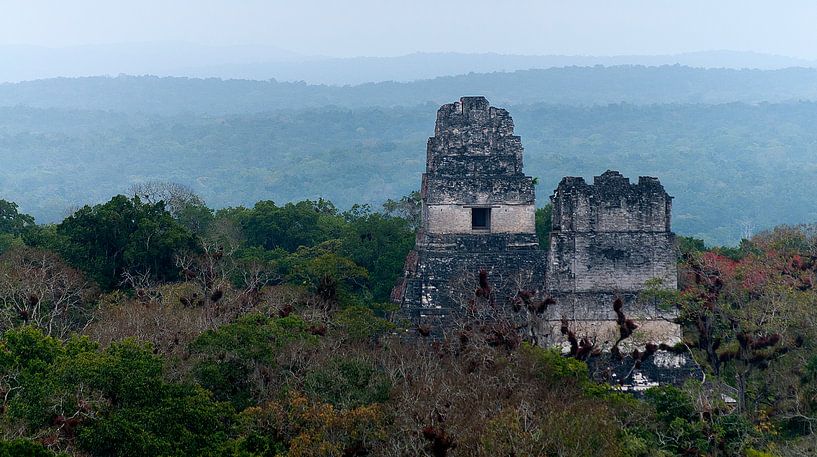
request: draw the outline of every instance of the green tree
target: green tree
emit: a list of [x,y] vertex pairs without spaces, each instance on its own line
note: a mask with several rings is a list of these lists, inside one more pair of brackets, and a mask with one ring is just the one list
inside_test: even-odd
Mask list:
[[645,399],[656,408],[661,419],[669,423],[676,418],[679,417],[685,420],[695,420],[696,412],[690,398],[682,390],[670,385],[657,387],[646,390]]
[[21,235],[22,231],[27,227],[33,226],[35,222],[34,218],[30,215],[24,214],[18,212],[18,205],[15,203],[0,199],[0,233],[10,234],[17,236]]
[[339,304],[347,306],[355,301],[354,293],[365,293],[369,275],[366,269],[358,265],[352,260],[338,253],[341,249],[339,240],[325,242],[313,247],[301,247],[287,259],[289,272],[288,277],[289,281],[305,286],[314,293],[329,307]]
[[322,401],[343,409],[352,409],[374,403],[382,403],[388,400],[391,384],[383,373],[366,360],[359,358],[332,358],[329,363],[310,372],[305,376],[304,385],[305,392]]
[[276,357],[283,346],[296,341],[314,342],[316,338],[308,332],[307,324],[299,318],[292,316],[274,319],[259,315],[251,315],[242,318],[238,321],[204,333],[190,345],[190,350],[196,359],[193,375],[200,384],[214,393],[216,399],[230,402],[240,410],[259,402],[268,393],[276,366]]
[[337,326],[341,331],[342,337],[352,342],[357,342],[370,341],[390,330],[395,329],[395,324],[385,319],[377,317],[372,309],[364,306],[357,305],[353,305],[337,312],[333,317],[333,324]]
[[178,273],[174,257],[179,251],[196,249],[197,245],[194,236],[174,219],[161,202],[153,204],[143,203],[139,197],[128,198],[120,194],[104,204],[83,207],[57,226],[57,234],[65,238],[65,242],[60,250],[68,261],[84,271],[105,289],[110,290],[121,281],[123,273],[127,271],[146,274],[160,280],[170,280],[176,278]]
[[333,205],[325,200],[320,200],[316,202],[307,200],[295,203],[289,203],[280,207],[271,201],[259,201],[242,221],[248,244],[252,246],[261,246],[270,250],[280,247],[292,253],[302,246],[311,246],[327,240],[336,238],[340,235],[341,219]]
[[168,381],[164,376],[163,360],[153,354],[150,345],[129,340],[111,344],[105,351],[86,338],[74,338],[64,343],[45,335],[37,329],[26,327],[5,332],[0,340],[0,378],[7,393],[6,407],[3,411],[3,422],[23,426],[30,436],[48,436],[59,448],[72,444],[93,455],[124,456],[169,456],[212,454],[228,437],[234,413],[230,405],[213,401],[209,393],[198,387]]
[[374,301],[385,302],[389,300],[391,291],[397,279],[402,276],[406,256],[413,246],[415,237],[409,222],[402,218],[386,216],[378,213],[367,213],[358,217],[352,218],[344,230],[341,253],[368,271],[368,276],[372,294]]
[[[42,444],[26,439],[16,439],[9,441],[0,441],[0,457],[58,457],[58,455],[44,447]],[[59,454],[59,456],[66,455],[64,454]]]
[[213,219],[213,211],[207,207],[203,199],[187,186],[177,183],[152,180],[135,184],[130,187],[129,194],[140,198],[144,203],[153,204],[163,202],[169,213],[193,233],[200,234],[206,230]]
[[686,256],[705,251],[706,247],[704,241],[698,238],[681,236],[676,236],[676,245],[680,254],[683,256],[687,255]]
[[0,254],[15,246],[23,245],[23,241],[21,237],[24,231],[35,227],[35,222],[32,216],[18,212],[18,207],[16,203],[0,199]]

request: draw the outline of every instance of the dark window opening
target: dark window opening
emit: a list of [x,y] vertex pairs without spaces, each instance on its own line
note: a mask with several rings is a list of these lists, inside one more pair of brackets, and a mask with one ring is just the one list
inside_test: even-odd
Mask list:
[[490,229],[491,209],[489,208],[472,208],[472,229],[479,230],[485,230]]

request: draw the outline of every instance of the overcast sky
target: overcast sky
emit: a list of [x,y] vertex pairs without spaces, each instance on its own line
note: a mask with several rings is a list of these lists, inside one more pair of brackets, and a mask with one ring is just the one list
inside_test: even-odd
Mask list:
[[26,44],[56,47],[89,44],[158,41],[183,41],[215,45],[257,44],[270,45],[308,55],[347,56],[374,56],[397,55],[419,51],[442,51],[590,55],[659,54],[722,49],[764,52],[811,59],[817,58],[817,0],[597,0],[593,1],[571,0],[404,0],[400,1],[372,0],[137,0],[0,0],[0,44]]

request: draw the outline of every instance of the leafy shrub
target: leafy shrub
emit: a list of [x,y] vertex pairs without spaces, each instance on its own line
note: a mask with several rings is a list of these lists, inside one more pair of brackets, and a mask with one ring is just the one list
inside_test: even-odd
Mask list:
[[[163,376],[163,361],[153,353],[150,345],[129,340],[113,344],[103,351],[86,338],[76,337],[65,343],[45,335],[38,329],[26,327],[5,332],[0,342],[0,374],[7,384],[8,402],[4,415],[5,421],[18,424],[32,435],[46,436],[55,444],[75,443],[80,449],[94,455],[121,456],[173,456],[206,454],[218,448],[228,437],[234,413],[229,404],[214,402],[209,392],[194,386],[169,382]],[[36,447],[17,443],[5,448],[41,455]],[[0,445],[0,456],[5,449]]]
[[333,321],[344,337],[357,342],[370,340],[396,327],[391,321],[377,317],[372,309],[362,306],[351,306],[342,310],[335,314]]
[[[42,444],[26,439],[16,439],[9,441],[0,441],[0,457],[58,457],[58,455],[44,447]],[[66,454],[59,454],[59,456],[63,456]]]
[[388,400],[391,385],[383,373],[376,369],[371,363],[359,358],[341,358],[331,360],[325,367],[319,368],[307,374],[304,383],[304,390],[313,397],[341,409],[352,409],[374,403],[381,403]]
[[271,378],[276,364],[276,357],[283,346],[293,342],[300,341],[308,343],[316,341],[316,337],[308,332],[307,323],[298,317],[271,318],[256,314],[243,317],[238,321],[204,333],[190,345],[191,352],[197,359],[193,371],[195,379],[203,386],[212,392],[218,401],[229,401],[240,411],[259,400]]
[[654,407],[658,414],[658,417],[667,424],[671,422],[676,418],[680,418],[684,420],[691,421],[696,420],[694,407],[689,397],[682,390],[670,385],[649,388],[645,393],[645,400]]

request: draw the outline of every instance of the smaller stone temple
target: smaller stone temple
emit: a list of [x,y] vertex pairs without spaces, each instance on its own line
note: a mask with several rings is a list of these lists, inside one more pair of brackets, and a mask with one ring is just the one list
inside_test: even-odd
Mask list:
[[[608,170],[589,184],[581,177],[564,177],[551,198],[553,206],[552,227],[545,282],[547,293],[556,301],[551,310],[554,316],[568,318],[578,333],[594,337],[601,341],[614,341],[618,330],[611,305],[616,298],[622,299],[628,317],[639,322],[638,336],[647,341],[673,343],[680,339],[680,326],[671,322],[673,311],[663,311],[648,303],[639,303],[637,295],[650,285],[664,289],[677,289],[677,269],[674,245],[674,235],[671,231],[671,198],[656,178],[642,176],[635,185],[618,172]],[[558,323],[552,323],[553,333],[558,333]]]
[[520,138],[514,134],[513,120],[505,109],[491,107],[485,97],[462,97],[459,102],[444,105],[438,110],[434,136],[428,139],[426,171],[421,179],[422,225],[418,231],[415,249],[408,255],[404,278],[394,291],[392,299],[401,304],[402,315],[413,320],[440,324],[454,311],[459,310],[473,295],[478,273],[483,270],[490,276],[492,285],[498,295],[525,289],[542,289],[545,258],[539,246],[535,230],[535,199],[533,178],[523,173],[522,146]]

